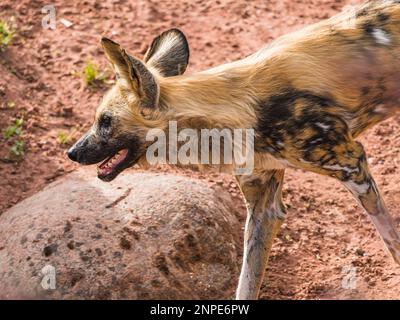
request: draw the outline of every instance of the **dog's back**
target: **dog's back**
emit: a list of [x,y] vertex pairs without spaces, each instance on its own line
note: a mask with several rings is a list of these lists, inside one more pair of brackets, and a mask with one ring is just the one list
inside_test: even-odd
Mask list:
[[340,14],[291,34],[283,36],[254,54],[242,60],[206,71],[206,73],[241,72],[249,75],[256,95],[263,101],[286,96],[292,102],[298,96],[311,96],[329,101],[329,112],[337,115],[346,121],[354,137],[375,124],[391,116],[399,110],[400,88],[400,1],[372,1],[363,5],[348,8]]

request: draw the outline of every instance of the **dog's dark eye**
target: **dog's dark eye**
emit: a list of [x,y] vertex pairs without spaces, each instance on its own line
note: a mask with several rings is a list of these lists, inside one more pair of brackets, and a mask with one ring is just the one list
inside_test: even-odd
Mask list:
[[101,117],[100,121],[99,126],[100,124],[100,128],[106,129],[106,128],[110,127],[111,123],[111,117],[109,115],[105,114]]

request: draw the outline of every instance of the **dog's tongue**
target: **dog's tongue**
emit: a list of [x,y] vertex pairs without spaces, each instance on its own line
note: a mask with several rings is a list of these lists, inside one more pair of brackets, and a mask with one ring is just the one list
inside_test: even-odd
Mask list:
[[120,150],[117,154],[112,157],[107,159],[102,163],[98,166],[98,173],[102,175],[106,175],[112,172],[126,157],[128,153],[128,149],[122,149],[124,150]]

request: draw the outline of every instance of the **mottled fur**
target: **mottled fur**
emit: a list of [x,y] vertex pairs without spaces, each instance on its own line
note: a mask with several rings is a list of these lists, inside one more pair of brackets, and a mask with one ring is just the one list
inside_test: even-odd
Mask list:
[[69,152],[72,159],[86,164],[99,162],[122,148],[130,148],[129,160],[114,174],[103,180],[111,180],[125,168],[135,163],[146,163],[144,156],[147,145],[145,134],[151,128],[166,129],[170,120],[176,120],[180,129],[226,128],[235,129],[253,128],[256,134],[255,145],[255,169],[252,176],[237,177],[248,205],[248,219],[246,225],[244,260],[237,295],[238,299],[253,299],[257,297],[273,240],[286,213],[280,197],[284,168],[292,166],[336,178],[344,184],[368,213],[396,262],[400,263],[400,239],[369,170],[363,146],[354,139],[367,129],[399,112],[400,86],[400,5],[398,1],[370,1],[364,5],[351,8],[339,15],[278,39],[256,53],[242,60],[190,75],[183,75],[188,62],[189,51],[186,39],[182,33],[175,29],[165,32],[154,40],[143,61],[128,55],[119,45],[105,38],[102,43],[106,53],[117,74],[117,83],[106,96],[98,109],[93,127]]

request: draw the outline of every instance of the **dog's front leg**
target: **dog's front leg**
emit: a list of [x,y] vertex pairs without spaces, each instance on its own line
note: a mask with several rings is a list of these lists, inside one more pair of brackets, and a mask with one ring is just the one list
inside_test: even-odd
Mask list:
[[244,239],[244,251],[242,267],[238,286],[235,299],[242,300],[257,299],[267,263],[273,240],[276,236],[284,219],[285,211],[281,196],[282,185],[284,174],[284,170],[270,170],[257,175],[251,176],[243,176],[237,177],[242,191],[245,197],[248,211]]

